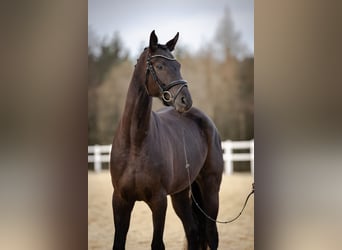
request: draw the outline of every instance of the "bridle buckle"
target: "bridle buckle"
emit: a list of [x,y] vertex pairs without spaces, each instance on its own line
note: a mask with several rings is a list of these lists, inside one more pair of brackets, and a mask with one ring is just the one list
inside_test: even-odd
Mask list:
[[161,96],[164,101],[168,103],[173,101],[173,99],[172,94],[168,91],[163,91],[161,95]]

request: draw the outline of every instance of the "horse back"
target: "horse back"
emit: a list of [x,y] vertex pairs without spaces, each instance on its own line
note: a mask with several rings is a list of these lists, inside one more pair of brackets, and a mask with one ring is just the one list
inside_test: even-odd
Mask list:
[[182,130],[187,133],[193,131],[198,131],[203,139],[205,139],[205,143],[209,146],[214,146],[214,148],[222,152],[221,145],[221,140],[217,129],[213,121],[204,113],[200,110],[194,107],[192,107],[188,112],[180,114],[172,108],[164,108],[156,112],[156,116],[166,121],[166,123],[169,123],[169,127],[175,126],[174,130]]

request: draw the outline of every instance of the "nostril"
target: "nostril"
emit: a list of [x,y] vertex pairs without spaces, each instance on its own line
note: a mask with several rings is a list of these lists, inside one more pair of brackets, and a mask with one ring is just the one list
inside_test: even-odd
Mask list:
[[184,96],[180,98],[182,99],[181,100],[182,104],[186,104],[186,100]]

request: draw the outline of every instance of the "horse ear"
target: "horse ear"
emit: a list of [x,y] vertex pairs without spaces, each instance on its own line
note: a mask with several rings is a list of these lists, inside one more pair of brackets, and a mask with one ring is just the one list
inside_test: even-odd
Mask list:
[[149,46],[150,49],[153,53],[158,47],[158,39],[155,33],[155,30],[153,30],[150,35],[150,39]]
[[176,36],[171,40],[166,43],[166,45],[170,51],[173,51],[178,40],[179,34],[179,32],[177,32]]

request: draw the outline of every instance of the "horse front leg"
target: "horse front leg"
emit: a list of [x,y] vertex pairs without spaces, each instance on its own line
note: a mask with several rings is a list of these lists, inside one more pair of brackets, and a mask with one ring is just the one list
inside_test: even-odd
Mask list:
[[134,206],[135,201],[127,201],[122,198],[117,194],[114,191],[112,199],[113,214],[114,220],[115,232],[114,239],[113,250],[124,250],[125,248],[126,239],[130,221],[131,213]]
[[161,196],[154,197],[148,202],[147,203],[149,206],[152,212],[153,222],[153,238],[152,242],[151,247],[152,250],[164,250],[165,246],[163,242],[163,236],[165,223],[165,219],[167,206],[167,199],[166,195],[159,195]]

